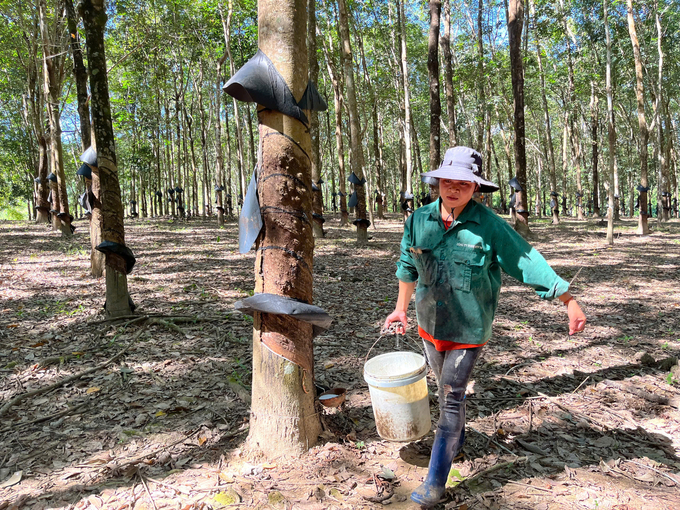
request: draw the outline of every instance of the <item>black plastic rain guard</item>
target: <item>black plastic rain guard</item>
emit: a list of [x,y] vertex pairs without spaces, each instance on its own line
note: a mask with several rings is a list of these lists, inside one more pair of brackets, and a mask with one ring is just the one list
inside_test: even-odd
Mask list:
[[640,184],[636,186],[637,191],[641,192],[640,193],[649,191],[650,189],[650,187],[645,187]]
[[47,180],[53,182],[57,182],[57,177],[54,173],[50,172],[47,177]]
[[356,185],[361,186],[363,186],[366,181],[366,179],[362,177],[361,180],[358,178],[354,172],[352,172],[348,179],[349,182]]
[[243,254],[248,252],[255,242],[263,225],[262,216],[257,195],[257,168],[255,168],[246,193],[246,197],[239,218],[239,252]]
[[76,173],[76,175],[82,176],[86,179],[91,179],[92,177],[92,172],[91,168],[88,164],[84,163],[83,163]]
[[80,157],[81,161],[91,166],[98,167],[97,160],[97,152],[91,145]]
[[325,310],[317,306],[306,303],[284,296],[267,293],[260,293],[239,301],[234,304],[235,309],[245,314],[252,316],[257,312],[284,315],[288,315],[294,318],[313,325],[313,336],[316,336],[329,328],[332,322],[332,319]]
[[360,224],[365,224],[365,225],[367,229],[369,227],[371,223],[370,220],[362,218],[358,218],[353,221],[353,223],[356,227],[357,226]]
[[319,191],[319,190],[318,186],[314,183],[312,183],[312,191]]
[[42,184],[42,181],[40,177],[39,176],[35,178],[34,177],[34,182],[38,184]]
[[135,264],[136,259],[129,247],[112,241],[104,241],[97,246],[95,249],[105,254],[110,253],[118,255],[124,258],[126,265],[126,274],[130,274]]
[[354,191],[350,197],[350,198],[347,205],[349,207],[356,207],[358,203],[358,196],[356,191]]
[[81,206],[86,212],[91,214],[93,209],[94,199],[95,199],[94,195],[91,191],[87,191],[79,195],[78,199]]
[[298,104],[299,108],[316,111],[323,111],[327,110],[327,103],[323,97],[321,96],[313,82],[309,80],[304,93]]
[[325,219],[322,215],[317,213],[313,213],[312,215],[314,219],[315,219],[322,224],[325,223],[326,220]]
[[261,105],[270,110],[276,111],[301,121],[307,126],[308,119],[298,104],[284,79],[264,52],[258,49],[257,53],[242,67],[232,77],[224,86],[223,91],[240,101],[247,102],[254,102]]
[[508,183],[515,191],[523,191],[523,189],[518,180],[516,176],[510,179]]

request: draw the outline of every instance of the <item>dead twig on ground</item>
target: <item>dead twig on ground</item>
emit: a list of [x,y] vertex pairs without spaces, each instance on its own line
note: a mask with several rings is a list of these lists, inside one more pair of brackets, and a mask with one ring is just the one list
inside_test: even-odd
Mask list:
[[[83,403],[79,405],[54,414],[37,418],[28,422],[21,422],[22,427],[39,423],[46,421],[51,420],[72,414],[79,414],[79,411],[90,403],[89,401]],[[0,430],[0,433],[3,433],[11,431],[13,427],[11,426]]]
[[159,453],[187,440],[197,433],[201,429],[199,427],[187,435],[172,443],[164,446],[147,454],[138,457],[132,460],[126,462],[120,465],[110,466],[111,462],[107,465],[103,466],[103,468],[114,468],[118,470],[122,470],[126,468],[134,465],[158,454]]
[[159,318],[148,318],[148,325],[159,325],[164,327],[170,330],[181,334],[185,336],[186,335],[185,331],[178,326],[171,322],[163,320]]
[[137,474],[139,477],[142,483],[147,494],[148,495],[155,510],[159,510],[156,504],[154,499],[149,490],[146,482],[143,475],[141,473],[137,472]]
[[[502,377],[500,378],[504,380],[518,385],[542,397],[547,399],[561,409],[574,416],[577,416],[594,425],[600,428],[604,431],[611,431],[613,428],[604,423],[581,412],[567,406],[559,402],[557,398],[545,394],[539,391],[524,385],[517,381],[510,378]],[[637,437],[623,430],[618,430],[618,433],[637,442],[642,441],[648,443],[646,444],[658,445],[658,443]]]
[[99,371],[123,356],[139,337],[143,330],[140,329],[132,338],[126,347],[114,356],[103,363],[94,367],[65,378],[53,384],[24,393],[16,396],[5,404],[0,410],[0,417],[4,416],[11,407],[26,399],[45,393],[49,392],[70,382],[79,379],[88,374]]
[[190,490],[185,489],[176,485],[170,485],[155,479],[148,477],[146,477],[148,481],[177,492],[190,496],[191,494]]
[[626,461],[651,470],[667,478],[673,482],[677,485],[680,486],[680,481],[679,481],[673,477],[666,473],[651,466],[650,466],[643,464],[631,459],[627,459]]
[[460,484],[468,484],[475,481],[480,478],[484,476],[505,468],[511,467],[518,463],[527,461],[527,456],[517,457],[513,460],[508,462],[502,463],[497,464],[486,469],[478,473],[471,477],[464,479]]

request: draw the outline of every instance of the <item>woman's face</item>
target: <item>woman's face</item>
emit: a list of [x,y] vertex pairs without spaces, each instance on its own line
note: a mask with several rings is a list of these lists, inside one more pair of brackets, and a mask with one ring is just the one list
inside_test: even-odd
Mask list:
[[447,211],[450,211],[455,208],[461,210],[469,201],[472,197],[477,187],[476,183],[467,181],[462,181],[447,179],[439,179],[439,191],[443,204]]

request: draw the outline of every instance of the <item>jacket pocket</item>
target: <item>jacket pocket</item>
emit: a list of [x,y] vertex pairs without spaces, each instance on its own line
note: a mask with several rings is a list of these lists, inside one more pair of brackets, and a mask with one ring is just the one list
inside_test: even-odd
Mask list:
[[466,292],[470,292],[471,288],[471,282],[482,274],[485,263],[485,253],[476,251],[452,252],[449,257],[450,261],[448,265],[448,270],[449,278],[452,288]]
[[411,247],[410,251],[418,273],[419,284],[425,286],[430,286],[436,282],[439,265],[431,249],[420,247]]

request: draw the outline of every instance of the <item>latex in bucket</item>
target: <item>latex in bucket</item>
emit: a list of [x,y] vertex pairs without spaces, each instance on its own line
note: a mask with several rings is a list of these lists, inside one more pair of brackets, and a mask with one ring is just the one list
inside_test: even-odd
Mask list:
[[411,441],[421,438],[430,431],[431,425],[428,392],[426,380],[427,368],[424,356],[411,352],[394,352],[377,356],[367,361],[364,366],[364,378],[368,384],[378,434],[384,439],[392,441]]

